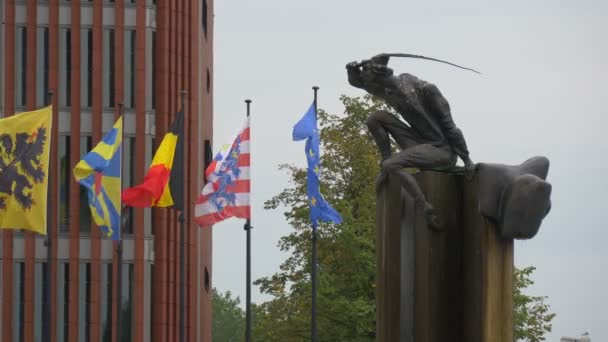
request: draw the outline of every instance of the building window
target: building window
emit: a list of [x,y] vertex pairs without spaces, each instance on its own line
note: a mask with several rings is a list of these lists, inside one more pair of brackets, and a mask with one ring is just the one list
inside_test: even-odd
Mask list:
[[204,273],[204,284],[206,292],[209,292],[210,286],[210,276],[208,271],[206,267],[205,266]]
[[71,104],[71,56],[71,29],[67,28],[60,28],[59,45],[59,86],[59,102],[60,106],[69,107]]
[[57,277],[58,282],[57,291],[57,315],[56,319],[57,325],[57,342],[68,342],[69,314],[69,279],[70,281],[69,263],[62,262],[58,264]]
[[[83,186],[79,186],[80,213],[80,232],[85,233],[90,233],[92,221],[88,198],[88,190]],[[92,148],[92,137],[87,135],[88,136],[80,136],[80,154],[81,160]]]
[[203,0],[202,9],[202,28],[206,39],[207,37],[207,29],[208,11],[207,0]]
[[92,59],[93,55],[92,51],[93,49],[93,30],[90,28],[81,29],[81,96],[83,107],[92,108],[92,78],[93,63]]
[[37,28],[37,70],[42,70],[42,72],[36,72],[36,105],[39,107],[46,105],[48,90],[49,64],[49,53],[48,48],[49,30],[45,27]]
[[66,90],[66,106],[71,106],[71,86],[72,64],[72,42],[71,31],[69,28],[66,33]]
[[115,50],[114,41],[114,29],[104,29],[103,54],[104,85],[103,98],[103,103],[105,108],[113,108],[115,105],[115,95],[114,91],[115,87],[115,69],[114,48]]
[[100,324],[101,332],[101,342],[112,340],[112,276],[112,263],[103,263],[101,269],[101,278],[100,287],[101,295],[100,316],[101,320]]
[[[122,152],[127,154],[123,157],[124,163],[123,169],[124,171],[123,178],[123,188],[127,188],[133,186],[135,182],[135,169],[134,165],[135,157],[135,145],[136,137],[125,137],[125,139],[123,142],[124,152]],[[126,215],[126,222],[123,227],[125,229],[120,233],[129,234],[134,234],[134,207],[129,207],[122,213]]]
[[45,317],[48,303],[48,298],[47,293],[48,283],[47,262],[35,262],[35,273],[34,292],[35,309],[34,316],[34,341],[43,341],[42,337],[47,327],[48,321]]
[[156,31],[152,31],[151,63],[152,67],[151,78],[151,87],[152,91],[151,102],[152,109],[156,109],[156,103],[155,98],[157,93],[156,90],[156,69],[155,65],[156,47]]
[[[204,170],[207,170],[212,161],[213,155],[211,145],[211,143],[209,139],[205,139],[204,142]],[[204,172],[203,171],[204,182],[206,183],[207,181],[206,173]]]
[[134,264],[123,264],[122,271],[122,281],[121,315],[120,317],[121,321],[121,329],[120,336],[121,334],[120,342],[128,342],[132,341],[133,309],[132,311],[133,293],[133,288]]
[[16,82],[15,86],[16,102],[17,107],[26,107],[26,97],[27,93],[26,89],[27,81],[27,31],[26,27],[20,27],[16,27],[16,33],[15,64],[15,78]]
[[210,72],[208,68],[207,67],[206,74],[206,86],[207,93],[210,93],[211,87],[211,81]]
[[24,288],[24,275],[25,271],[24,262],[15,262],[13,270],[13,279],[14,283],[13,288],[13,341],[18,342],[24,342],[24,297],[25,293]]
[[90,270],[90,263],[79,263],[79,277],[78,320],[78,341],[88,341],[90,334],[90,303],[91,299],[90,286],[91,277]]
[[154,300],[156,285],[155,267],[154,264],[147,264],[150,270],[150,289],[149,294],[147,299],[150,306],[150,320],[149,329],[150,327],[149,334],[151,336],[155,336],[153,335],[154,329],[154,325],[155,321],[154,320],[156,307],[155,309],[155,300]]
[[70,222],[69,217],[70,219],[69,212],[71,175],[70,160],[70,136],[60,136],[59,139],[58,149],[59,153],[59,176],[60,180],[59,203],[59,232],[69,232]]
[[126,108],[135,108],[135,62],[136,40],[136,30],[127,30],[124,31],[125,56],[124,54],[124,73],[125,71],[124,84],[125,93],[124,100],[124,104]]

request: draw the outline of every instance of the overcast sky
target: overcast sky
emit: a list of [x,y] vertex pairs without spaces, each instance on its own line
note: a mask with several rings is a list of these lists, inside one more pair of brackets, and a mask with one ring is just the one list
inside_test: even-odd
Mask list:
[[[277,170],[277,165],[286,162],[304,166],[303,142],[291,142],[292,127],[310,105],[313,85],[320,86],[319,107],[333,113],[342,113],[344,109],[338,99],[340,95],[359,96],[365,93],[348,85],[344,64],[383,52],[400,52],[426,55],[480,70],[480,75],[434,62],[403,59],[390,61],[396,73],[408,72],[437,85],[451,104],[454,120],[465,134],[473,161],[518,164],[535,155],[546,155],[551,162],[548,180],[553,184],[552,209],[534,240],[516,243],[515,260],[517,266],[536,265],[531,294],[548,296],[552,311],[557,314],[548,341],[558,341],[562,335],[578,335],[589,330],[593,341],[608,341],[607,311],[608,303],[608,232],[607,228],[608,160],[606,89],[608,74],[608,2],[599,0],[559,1],[449,1],[441,2],[392,0],[317,0],[297,1],[275,0],[239,1],[217,0],[215,4],[214,146],[219,146],[238,129],[245,113],[244,99],[252,98],[252,241],[253,246],[252,279],[274,274],[286,256],[277,247],[278,239],[292,230],[283,217],[283,210],[263,211],[263,202],[286,187],[288,178]],[[231,219],[214,227],[213,285],[221,291],[230,291],[245,299],[245,236],[242,219]],[[253,301],[258,302],[270,299],[253,288]]]

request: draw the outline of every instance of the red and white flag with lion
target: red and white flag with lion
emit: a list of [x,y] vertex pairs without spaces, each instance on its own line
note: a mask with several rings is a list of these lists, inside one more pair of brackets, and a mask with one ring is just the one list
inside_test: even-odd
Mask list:
[[231,217],[251,219],[250,194],[250,121],[248,116],[242,128],[233,140],[232,144],[223,146],[205,172],[208,181],[197,200],[195,208],[195,220],[202,227],[210,226],[216,223]]

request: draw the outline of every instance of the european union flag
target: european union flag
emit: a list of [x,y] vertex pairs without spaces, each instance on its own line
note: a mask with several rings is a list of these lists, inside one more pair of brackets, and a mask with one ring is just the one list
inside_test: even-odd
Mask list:
[[296,141],[306,139],[306,146],[305,150],[308,163],[307,176],[307,191],[310,210],[310,217],[315,229],[317,225],[317,220],[328,222],[341,223],[342,219],[339,213],[328,204],[320,193],[319,177],[320,171],[320,165],[319,144],[320,142],[319,131],[317,127],[317,117],[314,102],[298,123],[294,126],[293,133],[293,140]]
[[121,208],[121,160],[122,138],[123,120],[120,116],[114,126],[92,150],[75,166],[73,173],[77,182],[88,189],[88,199],[92,217],[104,234],[114,240],[120,240]]

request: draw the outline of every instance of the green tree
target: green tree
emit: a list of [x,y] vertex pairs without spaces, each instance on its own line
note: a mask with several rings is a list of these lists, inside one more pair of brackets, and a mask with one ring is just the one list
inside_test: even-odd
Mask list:
[[[319,120],[321,131],[322,152],[321,189],[324,196],[343,217],[342,225],[320,224],[318,230],[318,330],[320,341],[375,341],[375,291],[375,178],[379,170],[379,155],[365,125],[367,113],[384,107],[381,103],[370,97],[360,98],[341,97],[348,115],[338,116],[319,111]],[[294,228],[293,232],[280,240],[279,247],[284,251],[291,252],[291,256],[280,266],[280,271],[272,276],[260,279],[256,283],[264,293],[271,295],[275,298],[256,308],[255,336],[257,340],[270,341],[307,341],[310,337],[310,281],[311,229],[306,192],[306,170],[290,165],[283,165],[279,168],[288,172],[292,180],[291,186],[265,203],[266,209],[286,208],[285,216],[290,225]]]
[[214,287],[212,293],[212,340],[220,342],[231,342],[242,341],[244,337],[245,325],[245,316],[243,310],[239,307],[240,301],[239,297],[233,298],[229,290],[223,294],[219,293]]
[[544,335],[552,330],[551,322],[555,315],[549,312],[549,306],[545,301],[547,296],[530,296],[523,293],[524,289],[530,286],[534,283],[530,278],[536,268],[531,266],[520,269],[515,269],[514,276],[514,337],[515,341],[537,342],[545,341]]

